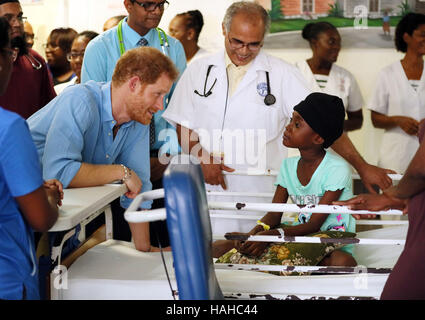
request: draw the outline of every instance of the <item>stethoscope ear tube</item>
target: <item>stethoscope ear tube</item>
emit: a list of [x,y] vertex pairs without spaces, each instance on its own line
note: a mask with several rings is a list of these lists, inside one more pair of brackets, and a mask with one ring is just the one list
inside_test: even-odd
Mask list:
[[[206,88],[210,72],[213,65],[209,65],[207,71],[204,83],[204,87],[202,95],[199,91],[195,90],[194,89],[194,93],[202,97],[206,98],[212,94],[212,90],[217,82],[217,77],[215,80],[213,84],[207,92]],[[265,105],[270,106],[276,103],[276,99],[274,95],[271,93],[271,89],[269,76],[269,72],[266,71],[267,89],[267,94],[264,99],[264,101]]]
[[[160,44],[162,51],[164,55],[169,56],[167,52],[170,46],[168,41],[168,37],[164,30],[158,27],[156,30],[157,31]],[[122,27],[123,23],[126,18],[124,18],[124,19],[120,21],[117,27],[117,34],[119,47],[120,55],[121,57],[125,52],[126,50],[124,44]]]
[[264,101],[265,105],[270,106],[274,104],[275,104],[276,100],[275,96],[272,94],[271,93],[271,89],[269,77],[269,73],[270,72],[266,71],[267,89],[267,94],[264,99]]
[[216,78],[213,84],[208,91],[206,91],[206,87],[208,80],[209,75],[212,67],[213,67],[213,65],[209,65],[208,68],[206,75],[205,81],[204,84],[204,90],[203,94],[200,93],[196,90],[194,90],[194,93],[202,97],[206,97],[205,98],[211,95],[212,94],[212,90],[214,87],[217,81],[217,79]]

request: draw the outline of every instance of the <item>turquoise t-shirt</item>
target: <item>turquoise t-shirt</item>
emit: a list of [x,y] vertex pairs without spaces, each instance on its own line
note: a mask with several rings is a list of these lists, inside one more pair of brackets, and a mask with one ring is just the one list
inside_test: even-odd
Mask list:
[[[327,151],[325,156],[306,186],[302,185],[297,176],[297,169],[300,156],[288,158],[283,160],[275,185],[279,185],[287,189],[289,196],[295,204],[306,205],[318,204],[326,191],[334,191],[344,189],[339,200],[347,200],[353,197],[352,186],[352,174],[351,169],[345,160]],[[329,214],[327,218],[319,230],[323,231],[332,230],[334,231],[355,232],[355,220],[351,215],[343,214]],[[308,222],[312,213],[300,213],[298,216],[298,221],[292,225],[296,225]],[[343,247],[351,253],[352,245]]]

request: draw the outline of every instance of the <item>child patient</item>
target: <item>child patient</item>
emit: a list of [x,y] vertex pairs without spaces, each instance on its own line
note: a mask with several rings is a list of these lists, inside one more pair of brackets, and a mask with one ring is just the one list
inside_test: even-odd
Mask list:
[[[343,159],[325,150],[329,147],[342,135],[345,115],[345,111],[342,100],[338,97],[320,93],[312,93],[302,102],[295,106],[291,120],[287,126],[283,136],[283,145],[289,148],[299,148],[300,156],[288,158],[283,160],[275,185],[277,186],[272,203],[286,203],[289,196],[297,205],[329,204],[337,200],[350,199],[352,195],[351,184],[351,169]],[[317,232],[330,230],[334,231],[355,232],[355,220],[351,215],[339,214],[300,213],[296,222],[291,225],[281,227],[282,212],[268,212],[248,234],[253,235],[279,235],[284,232],[285,236],[302,236]],[[270,243],[264,242],[249,242],[242,243],[226,239],[213,243],[213,256],[218,257],[236,247],[241,253],[256,257],[260,256]],[[332,252],[321,261],[318,265],[331,266],[357,266],[356,262],[352,255],[353,245],[348,245]]]

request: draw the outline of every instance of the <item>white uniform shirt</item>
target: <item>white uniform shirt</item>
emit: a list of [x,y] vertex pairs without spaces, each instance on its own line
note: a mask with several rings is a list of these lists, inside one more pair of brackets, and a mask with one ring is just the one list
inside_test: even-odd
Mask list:
[[210,54],[210,52],[201,47],[199,49],[189,62],[186,64],[188,65],[192,63],[194,61],[205,56]]
[[353,75],[347,70],[335,64],[332,65],[325,88],[322,89],[317,82],[307,62],[305,60],[294,63],[305,78],[310,89],[315,92],[320,92],[337,96],[342,99],[347,112],[353,112],[361,110],[364,104],[364,100],[357,82]]
[[[215,54],[194,61],[186,70],[177,84],[175,92],[163,117],[173,125],[179,124],[196,132],[200,137],[200,144],[210,153],[224,153],[224,162],[227,166],[239,170],[250,169],[261,170],[270,169],[279,170],[282,159],[287,157],[287,150],[282,143],[283,131],[291,116],[294,107],[310,93],[302,76],[294,66],[261,51],[253,62],[232,96],[229,95],[224,51],[221,50]],[[228,191],[251,192],[274,192],[273,177],[226,176]],[[266,71],[269,72],[271,93],[276,97],[276,103],[270,106],[265,105],[264,101],[267,91]],[[226,222],[227,231],[249,231],[253,225],[252,221],[246,228],[238,228]],[[208,186],[209,190],[223,191],[221,186]],[[195,93],[195,90],[201,94],[207,93],[211,89],[212,94],[207,97],[203,97]],[[205,85],[207,70],[212,65],[209,76]],[[225,201],[232,201],[229,197]],[[250,201],[256,201],[253,197]]]
[[[381,70],[378,76],[377,83],[371,99],[368,104],[369,109],[388,116],[404,116],[413,118],[419,121],[425,118],[425,75],[423,70],[418,89],[416,90],[412,87],[407,78],[400,61],[398,61]],[[417,136],[408,135],[399,127],[389,129],[385,130],[382,140],[379,156],[378,165],[382,167],[392,169],[400,173],[404,173],[408,165],[419,147],[419,144]]]
[[72,85],[76,84],[77,77],[73,77],[70,81],[64,83],[58,84],[54,86],[54,90],[55,90],[57,95],[61,94],[64,89]]

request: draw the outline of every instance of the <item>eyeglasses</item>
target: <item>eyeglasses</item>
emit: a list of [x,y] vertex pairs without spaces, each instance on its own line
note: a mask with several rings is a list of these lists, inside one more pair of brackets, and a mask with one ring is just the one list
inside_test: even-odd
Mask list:
[[3,51],[9,56],[13,63],[14,62],[15,62],[17,58],[19,50],[18,48],[4,48]]
[[237,39],[231,38],[228,35],[227,37],[229,42],[232,49],[240,49],[246,46],[250,51],[255,52],[260,50],[260,49],[263,45],[263,43],[261,42],[245,43]]
[[5,14],[3,17],[7,20],[9,24],[12,24],[15,20],[19,22],[21,24],[25,23],[27,21],[27,17],[23,17],[22,15],[15,16],[11,14]]
[[133,0],[132,3],[135,3],[142,7],[145,11],[149,12],[153,12],[154,11],[158,8],[162,11],[168,8],[169,2],[167,1],[163,1],[159,3],[151,2],[139,2],[135,0]]
[[54,45],[50,43],[45,43],[41,45],[44,49],[48,49],[52,51],[55,51],[59,49],[60,47],[58,45]]
[[72,52],[67,54],[67,59],[68,61],[77,60],[75,59],[79,58],[83,59],[85,51],[81,51],[83,52]]

